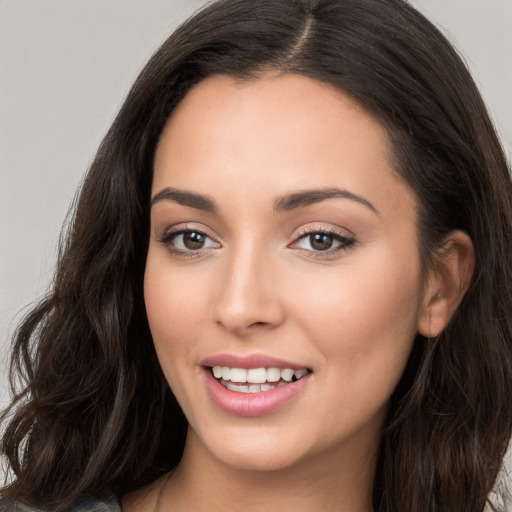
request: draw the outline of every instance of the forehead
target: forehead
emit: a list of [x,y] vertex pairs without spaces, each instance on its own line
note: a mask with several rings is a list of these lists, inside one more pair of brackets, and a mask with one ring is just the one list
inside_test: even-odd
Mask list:
[[248,199],[255,198],[259,192],[267,196],[279,196],[293,189],[338,186],[360,195],[369,195],[382,204],[399,193],[408,193],[406,186],[397,178],[391,162],[388,136],[385,129],[358,104],[342,92],[327,84],[304,76],[285,74],[269,74],[250,81],[241,81],[225,76],[213,76],[201,82],[189,92],[170,118],[162,134],[155,156],[154,194],[163,187],[170,186],[206,193],[211,191],[235,193]]
[[203,145],[213,140],[217,143],[222,139],[244,139],[246,144],[252,137],[255,143],[267,141],[267,151],[273,148],[274,144],[269,144],[270,140],[278,141],[283,145],[286,141],[295,142],[298,137],[309,138],[317,148],[321,145],[326,145],[339,135],[338,142],[364,135],[368,143],[376,142],[374,149],[379,145],[379,156],[386,158],[388,154],[388,138],[384,128],[357,103],[344,93],[330,85],[301,75],[289,74],[267,73],[255,79],[247,80],[238,79],[223,75],[215,75],[204,80],[195,86],[178,105],[165,126],[158,149],[167,141],[179,142],[202,141]]

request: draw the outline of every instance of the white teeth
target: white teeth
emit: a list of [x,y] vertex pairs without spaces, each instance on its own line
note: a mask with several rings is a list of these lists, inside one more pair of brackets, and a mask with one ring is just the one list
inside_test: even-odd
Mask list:
[[[281,369],[276,367],[264,368],[263,367],[250,369],[213,366],[212,371],[215,378],[225,381],[239,384],[244,383],[254,384],[275,383],[283,384],[291,382],[293,379],[298,380],[306,375],[309,371],[305,368],[295,370],[288,368]],[[251,387],[245,385],[244,390]]]
[[266,369],[264,368],[257,368],[253,369],[249,369],[247,372],[247,382],[256,384],[260,384],[266,382],[267,378]]
[[281,371],[281,378],[286,381],[289,382],[292,380],[294,374],[294,370],[290,369],[284,369],[282,370]]
[[244,385],[240,385],[234,384],[230,382],[226,382],[225,384],[226,388],[232,391],[247,393],[249,393],[249,389],[248,386]]
[[[230,380],[233,382],[244,383],[248,381],[251,382],[255,382],[254,380],[249,380],[247,370],[242,368],[232,368],[230,374]],[[251,371],[253,370],[249,370],[249,372]]]
[[244,393],[254,393],[265,392],[275,388],[277,385],[265,383],[261,384],[237,384],[227,381],[222,380],[221,383],[228,389],[232,391]]
[[305,369],[299,369],[301,370],[297,370],[294,372],[294,376],[295,376],[297,380],[306,375],[307,374],[307,370]]
[[281,376],[281,370],[278,368],[268,368],[266,371],[267,377],[266,381],[271,382],[277,382],[280,380]]

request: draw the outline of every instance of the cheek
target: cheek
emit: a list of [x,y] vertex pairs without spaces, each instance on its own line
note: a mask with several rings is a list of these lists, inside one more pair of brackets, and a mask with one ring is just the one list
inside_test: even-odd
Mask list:
[[156,341],[170,337],[177,338],[197,323],[200,318],[205,316],[205,287],[201,283],[208,274],[200,276],[192,272],[185,266],[178,268],[170,263],[169,255],[158,247],[150,246],[147,259],[144,280],[144,297],[149,324]]
[[168,381],[172,388],[176,383],[177,377],[187,365],[194,364],[196,342],[199,338],[199,324],[207,309],[204,303],[205,297],[190,280],[186,272],[167,269],[169,264],[164,255],[154,254],[149,249],[144,282],[144,293],[146,309],[149,324],[158,358]]
[[321,351],[325,365],[331,375],[355,389],[363,390],[381,386],[386,394],[390,394],[402,374],[416,334],[418,314],[421,303],[421,274],[415,259],[401,261],[393,251],[375,251],[374,257],[349,263],[334,272],[326,272],[324,276],[317,274],[310,284],[303,288],[308,291],[303,297],[296,296],[297,311],[300,303],[308,304],[308,310],[303,309],[298,317],[302,327],[315,342]]
[[342,427],[348,431],[355,432],[377,421],[383,421],[387,404],[402,375],[410,353],[416,332],[417,309],[419,304],[419,275],[413,270],[401,274],[393,272],[384,273],[382,266],[380,272],[356,272],[355,268],[340,273],[337,279],[326,280],[329,292],[320,293],[317,279],[314,293],[308,293],[310,308],[307,316],[302,315],[302,329],[315,344],[321,354],[321,358],[316,378],[320,387],[329,390],[324,404],[318,404],[318,415],[324,418],[326,431],[337,432]]

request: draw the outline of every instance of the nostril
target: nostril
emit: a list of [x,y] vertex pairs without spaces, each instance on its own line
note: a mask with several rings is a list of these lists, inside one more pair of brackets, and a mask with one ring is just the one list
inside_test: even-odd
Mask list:
[[249,324],[248,328],[249,330],[258,329],[264,328],[270,326],[268,325],[272,325],[268,322],[262,321],[257,321],[259,322],[254,322],[250,324]]

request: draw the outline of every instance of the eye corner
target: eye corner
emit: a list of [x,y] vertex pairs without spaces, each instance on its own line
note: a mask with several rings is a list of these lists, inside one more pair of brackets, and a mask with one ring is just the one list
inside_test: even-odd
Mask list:
[[[356,243],[355,237],[352,233],[348,234],[334,228],[328,228],[316,226],[308,226],[303,228],[296,233],[293,241],[287,246],[290,248],[303,251],[309,257],[317,259],[333,257],[353,247]],[[301,246],[302,241],[310,247]],[[316,239],[312,240],[313,235]]]
[[[171,228],[161,235],[156,237],[157,242],[161,243],[171,255],[181,257],[205,257],[210,250],[221,248],[222,244],[215,238],[204,230],[193,226],[185,226]],[[185,237],[189,235],[189,240]]]

